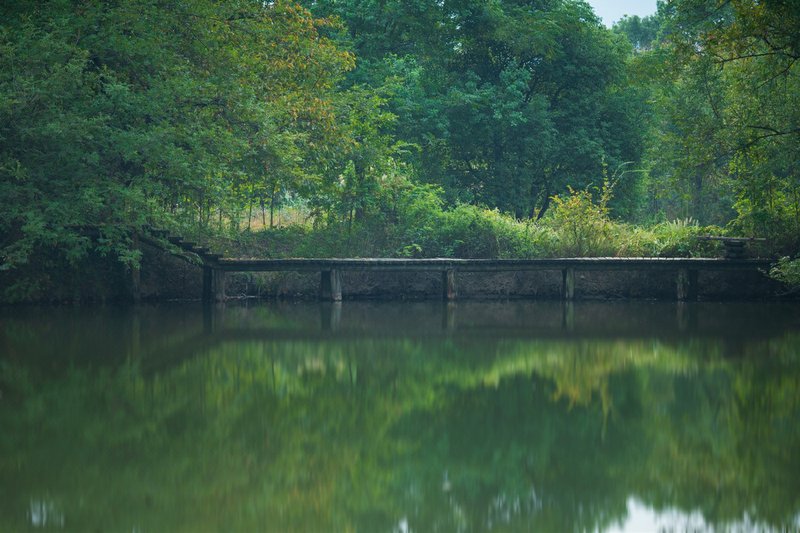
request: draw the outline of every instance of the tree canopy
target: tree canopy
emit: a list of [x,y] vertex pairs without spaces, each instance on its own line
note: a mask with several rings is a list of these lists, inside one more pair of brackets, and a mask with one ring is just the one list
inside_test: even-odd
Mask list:
[[549,1],[389,2],[331,1],[319,0],[307,3],[316,14],[341,17],[349,31],[343,42],[351,43],[360,63],[349,76],[350,82],[395,88],[388,107],[398,116],[394,134],[419,148],[415,160],[421,180],[443,185],[450,198],[497,207],[520,217],[545,214],[551,196],[565,191],[568,184],[578,187],[602,184],[604,165],[614,169],[623,163],[640,160],[643,142],[636,119],[641,103],[625,82],[625,60],[630,45],[603,27],[586,2],[567,0]]
[[331,22],[313,18],[307,11],[289,2],[194,2],[164,5],[154,0],[79,4],[64,1],[6,3],[0,9],[0,137],[3,147],[0,156],[0,230],[4,269],[26,262],[37,246],[60,246],[71,257],[80,257],[91,244],[81,229],[89,225],[100,229],[102,250],[117,254],[123,262],[136,262],[130,238],[145,225],[166,226],[192,213],[202,223],[215,210],[235,214],[244,196],[269,194],[277,186],[303,191],[317,187],[326,158],[345,140],[333,119],[334,89],[342,74],[353,67],[353,57],[319,32]]
[[[800,232],[800,210],[797,167],[800,145],[800,117],[797,112],[800,13],[795,2],[778,0],[765,2],[683,0],[659,5],[657,43],[652,51],[637,59],[643,72],[653,73],[648,79],[654,98],[655,121],[649,159],[653,178],[682,193],[683,214],[723,223],[735,217],[738,231],[770,237],[788,250],[797,249]],[[623,20],[618,28],[625,32],[630,24]]]

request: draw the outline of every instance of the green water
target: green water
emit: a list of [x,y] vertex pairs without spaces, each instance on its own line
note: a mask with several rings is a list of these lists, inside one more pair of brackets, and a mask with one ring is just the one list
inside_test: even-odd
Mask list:
[[7,309],[0,312],[0,532],[305,531],[421,532],[436,531],[614,531],[797,530],[800,526],[800,305],[711,304],[411,303],[347,303],[341,304],[262,304],[204,308],[199,305],[112,308]]

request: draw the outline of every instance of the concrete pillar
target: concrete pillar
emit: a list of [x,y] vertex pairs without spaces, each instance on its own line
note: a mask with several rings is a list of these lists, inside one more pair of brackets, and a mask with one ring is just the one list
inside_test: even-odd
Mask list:
[[443,299],[449,301],[457,299],[457,286],[456,282],[455,271],[451,269],[442,272],[443,295]]
[[575,294],[575,268],[567,268],[562,271],[562,290],[563,298],[568,301],[574,300]]
[[213,269],[213,284],[214,300],[217,302],[224,302],[226,299],[225,287],[226,285],[226,271],[219,269]]
[[327,271],[321,271],[320,295],[320,299],[324,301],[332,301],[337,302],[342,300],[342,292],[341,271],[334,269]]

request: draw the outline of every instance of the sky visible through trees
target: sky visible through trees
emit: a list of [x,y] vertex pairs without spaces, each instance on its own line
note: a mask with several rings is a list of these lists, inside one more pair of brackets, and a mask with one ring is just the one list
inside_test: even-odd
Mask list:
[[610,27],[621,19],[624,15],[644,17],[652,15],[656,12],[656,0],[586,0],[593,8],[595,12],[603,21],[606,26]]

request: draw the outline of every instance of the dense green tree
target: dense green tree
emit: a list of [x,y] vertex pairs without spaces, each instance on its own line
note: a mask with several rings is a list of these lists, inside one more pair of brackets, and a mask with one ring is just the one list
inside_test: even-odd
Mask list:
[[[627,37],[637,52],[646,51],[652,49],[658,38],[662,26],[660,12],[653,15],[642,17],[636,15],[632,16],[625,15],[622,19],[615,23],[613,27],[614,31],[621,33]],[[663,13],[663,6],[660,11]]]
[[[207,224],[215,213],[235,220],[242,208],[242,196],[254,195],[273,204],[280,191],[290,187],[300,191],[314,179],[337,136],[330,97],[338,76],[352,66],[353,58],[318,33],[325,24],[291,2],[224,2],[198,1],[168,5],[152,0],[130,2],[78,3],[64,1],[4,3],[0,10],[0,244],[3,270],[25,263],[37,249],[55,246],[76,261],[97,244],[102,252],[114,254],[125,263],[135,264],[139,256],[133,238],[145,225],[170,226],[185,220]],[[93,243],[84,231],[88,227],[99,229],[99,239]]]
[[[523,216],[545,212],[551,196],[566,190],[567,183],[577,187],[602,183],[604,164],[613,170],[640,157],[643,142],[636,121],[643,102],[625,87],[626,44],[603,27],[585,2],[569,0],[544,1],[460,2],[333,2],[318,0],[307,3],[317,14],[341,16],[348,28],[347,40],[360,60],[350,79],[379,86],[394,78],[397,89],[389,107],[398,117],[395,132],[399,138],[420,147],[416,162],[422,180],[443,184],[450,199],[480,202]],[[631,199],[626,194],[618,194],[623,204]],[[626,179],[633,180],[637,174],[627,174]],[[621,193],[631,187],[620,186]]]
[[725,222],[736,216],[735,231],[770,237],[779,249],[797,250],[800,231],[800,198],[797,163],[800,158],[800,118],[798,102],[799,87],[797,60],[800,56],[800,14],[796,2],[777,0],[763,2],[702,0],[683,0],[659,5],[664,41],[648,60],[653,70],[661,72],[653,78],[654,99],[659,120],[651,142],[651,175],[659,186],[680,191],[684,197],[682,213],[706,221]]

